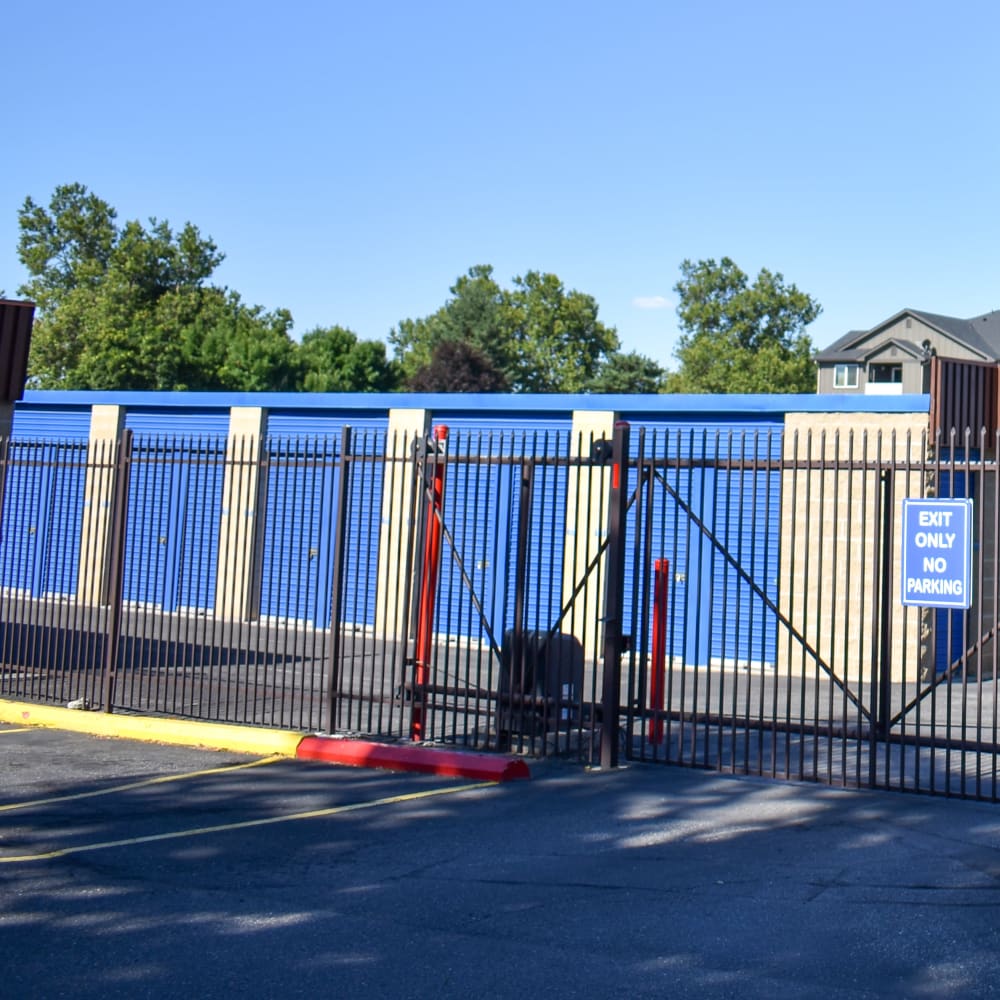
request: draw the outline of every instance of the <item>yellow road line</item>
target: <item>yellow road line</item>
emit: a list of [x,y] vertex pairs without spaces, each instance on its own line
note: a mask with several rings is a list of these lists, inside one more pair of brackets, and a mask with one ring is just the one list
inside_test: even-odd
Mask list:
[[72,846],[38,854],[7,857],[0,857],[0,864],[22,863],[54,859],[80,853],[168,840],[199,836],[295,821],[320,818],[394,804],[495,786],[497,782],[482,782],[466,785],[427,790],[382,798],[375,800],[297,813],[200,828],[176,831],[114,841]]
[[0,730],[0,735],[28,732],[31,731],[35,731],[34,727],[20,727],[22,728],[8,729]]
[[281,755],[274,755],[259,760],[180,774],[157,777],[97,790],[0,805],[0,812],[5,812],[112,794],[148,786],[184,780],[221,773],[226,773],[273,763],[287,759]]

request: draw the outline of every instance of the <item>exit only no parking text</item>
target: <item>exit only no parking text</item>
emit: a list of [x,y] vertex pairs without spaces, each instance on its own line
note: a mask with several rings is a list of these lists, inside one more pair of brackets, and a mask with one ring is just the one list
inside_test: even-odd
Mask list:
[[901,591],[901,604],[927,607],[968,609],[972,602],[972,499],[903,499],[903,549]]

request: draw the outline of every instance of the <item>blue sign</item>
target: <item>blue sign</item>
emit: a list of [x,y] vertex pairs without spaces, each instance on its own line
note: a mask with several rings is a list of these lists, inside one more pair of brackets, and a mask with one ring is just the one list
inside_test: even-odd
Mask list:
[[903,539],[901,604],[941,608],[968,609],[972,603],[972,517],[973,503],[971,499],[904,499],[902,514]]

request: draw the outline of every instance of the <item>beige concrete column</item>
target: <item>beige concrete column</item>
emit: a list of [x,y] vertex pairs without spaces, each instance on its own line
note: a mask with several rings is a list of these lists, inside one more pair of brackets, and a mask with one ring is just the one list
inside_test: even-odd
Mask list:
[[[589,576],[586,569],[594,559],[607,533],[607,518],[611,484],[611,465],[596,465],[590,468],[569,467],[566,502],[565,538],[563,551],[562,604],[564,608],[573,599],[573,606],[563,619],[561,631],[573,634],[582,644],[586,658],[600,656],[603,635],[598,623],[603,613],[604,588],[606,560],[603,554]],[[612,411],[573,411],[570,458],[589,456],[593,442],[604,439],[611,443],[618,414]],[[573,594],[579,585],[581,589],[574,599]]]
[[[805,643],[780,624],[777,629],[777,665],[783,674],[826,677],[804,645],[808,644],[837,677],[854,685],[862,678],[869,684],[879,605],[880,568],[876,563],[882,525],[877,517],[880,483],[877,470],[860,471],[861,463],[894,460],[901,466],[906,463],[908,434],[910,445],[909,459],[915,464],[921,460],[922,435],[927,431],[927,414],[787,414],[782,459],[795,465],[782,473],[782,508],[778,606]],[[894,549],[891,562],[892,618],[892,680],[911,682],[935,655],[926,612],[911,607],[906,615],[900,601],[902,499],[924,497],[927,487],[920,473],[898,470],[894,478]]]
[[255,618],[259,611],[257,590],[259,547],[256,543],[258,535],[260,488],[259,476],[261,451],[264,441],[267,413],[262,407],[233,407],[230,411],[219,535],[215,607],[215,617],[230,620],[245,620]]
[[110,534],[117,475],[115,448],[125,422],[125,410],[122,406],[101,404],[92,406],[89,433],[88,460],[85,479],[77,590],[78,599],[84,604],[97,605],[105,603]]
[[400,639],[405,637],[406,623],[403,619],[406,592],[410,582],[405,576],[406,557],[414,525],[412,514],[414,482],[412,459],[413,442],[424,438],[430,432],[431,414],[428,409],[390,409],[386,449],[386,460],[383,486],[378,561],[375,625],[377,635]]

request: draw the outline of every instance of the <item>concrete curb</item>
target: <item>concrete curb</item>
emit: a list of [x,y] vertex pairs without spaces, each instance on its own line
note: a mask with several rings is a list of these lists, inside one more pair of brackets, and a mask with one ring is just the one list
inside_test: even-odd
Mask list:
[[525,760],[494,755],[470,753],[423,746],[382,744],[363,740],[332,737],[306,736],[299,745],[296,756],[301,759],[319,760],[343,765],[425,773],[501,782],[531,778],[529,768]]
[[142,716],[132,716],[0,700],[0,723],[54,728],[91,735],[260,755],[275,755],[349,766],[424,773],[500,782],[530,778],[529,765],[522,759],[407,744],[391,745],[356,739],[308,735],[302,733],[227,724]]
[[294,758],[303,733],[217,723],[113,714],[0,700],[0,722],[60,729],[92,735],[261,755],[277,755]]

